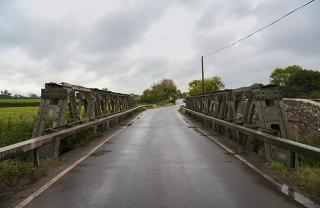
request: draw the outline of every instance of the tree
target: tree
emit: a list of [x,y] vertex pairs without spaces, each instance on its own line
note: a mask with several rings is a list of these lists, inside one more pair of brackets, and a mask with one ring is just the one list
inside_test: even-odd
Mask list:
[[288,83],[289,78],[293,75],[303,70],[301,66],[296,65],[292,65],[285,68],[286,69],[278,68],[274,69],[270,76],[270,83],[279,86],[286,86]]
[[177,88],[173,80],[169,79],[164,79],[154,84],[148,89],[144,90],[142,97],[141,96],[141,101],[147,103],[155,103],[167,100],[170,101],[174,102],[177,96]]
[[0,92],[0,97],[3,98],[8,98],[12,97],[12,93],[11,93],[7,90],[6,89]]
[[290,77],[286,86],[287,95],[291,97],[295,97],[314,98],[318,98],[320,97],[315,97],[313,96],[319,95],[320,89],[320,73],[319,71],[307,70],[302,70],[290,76]]
[[181,90],[178,89],[177,92],[177,96],[176,94],[177,98],[182,98],[182,94]]
[[39,98],[38,95],[34,94],[30,94],[29,97],[30,98]]
[[270,83],[273,84],[278,85],[284,97],[290,97],[313,98],[319,98],[320,90],[320,72],[318,71],[304,69],[300,66],[295,65],[289,66],[284,69],[278,68],[274,70],[270,76]]
[[[204,79],[204,88],[205,93],[210,93],[222,90],[225,86],[223,82],[220,77],[216,76],[215,76],[211,78]],[[189,91],[188,93],[190,96],[202,94],[202,80],[194,80],[190,82],[189,83]]]

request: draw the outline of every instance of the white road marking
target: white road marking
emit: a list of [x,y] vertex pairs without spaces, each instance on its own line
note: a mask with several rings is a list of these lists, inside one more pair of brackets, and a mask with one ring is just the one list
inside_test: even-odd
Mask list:
[[275,179],[268,175],[263,172],[243,157],[238,154],[231,149],[226,146],[209,135],[204,131],[199,128],[186,119],[185,120],[186,122],[197,130],[203,134],[219,146],[231,154],[242,162],[249,167],[255,172],[257,173],[273,184],[284,194],[288,196],[292,196],[293,199],[302,205],[308,208],[320,208],[320,206],[307,197],[299,193],[295,192],[293,192],[293,193],[289,191],[289,186],[286,184],[282,184],[276,181]]
[[[110,140],[125,129],[128,126],[134,122],[137,118],[137,117],[134,119],[126,125],[122,127],[117,131],[108,137],[91,150],[85,155],[76,161],[71,165],[69,166],[57,175],[54,177],[39,189],[33,193],[17,205],[16,204],[15,208],[22,208],[24,207],[39,195],[43,192],[60,179],[67,173],[92,154],[107,142]],[[141,118],[142,114],[138,117]]]

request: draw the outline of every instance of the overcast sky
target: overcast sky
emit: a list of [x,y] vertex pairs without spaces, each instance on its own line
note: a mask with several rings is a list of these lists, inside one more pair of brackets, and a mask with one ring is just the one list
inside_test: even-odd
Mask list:
[[[183,92],[187,90],[189,81],[201,78],[200,56],[223,46],[253,31],[307,1],[297,0],[165,0],[158,1],[150,0],[20,0],[0,0],[0,89],[8,89],[16,93],[39,93],[45,82],[62,82],[100,88],[107,87],[113,91],[139,94],[153,83],[163,78],[172,78]],[[267,83],[269,75],[273,68],[296,64],[312,69],[320,70],[320,0],[316,1],[279,23],[234,47],[214,56],[205,57],[205,77],[216,75],[221,77],[228,88],[245,86],[257,82]]]

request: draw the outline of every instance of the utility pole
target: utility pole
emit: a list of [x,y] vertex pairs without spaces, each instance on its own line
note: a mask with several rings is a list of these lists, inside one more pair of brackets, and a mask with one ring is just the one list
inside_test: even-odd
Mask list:
[[201,60],[202,70],[202,93],[204,96],[205,92],[204,77],[204,67],[203,60],[203,56],[201,56]]

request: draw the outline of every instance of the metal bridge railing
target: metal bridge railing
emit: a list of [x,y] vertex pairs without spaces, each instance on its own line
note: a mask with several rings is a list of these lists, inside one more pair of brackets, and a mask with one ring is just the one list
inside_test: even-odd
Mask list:
[[118,93],[106,90],[102,90],[94,88],[90,88],[64,83],[59,84],[55,83],[46,83],[45,88],[41,90],[41,99],[37,116],[34,125],[32,135],[33,139],[25,141],[5,147],[0,148],[0,160],[22,153],[32,151],[32,159],[35,165],[39,165],[39,158],[56,158],[59,156],[61,147],[60,140],[69,135],[80,132],[87,129],[97,127],[103,130],[113,124],[118,123],[121,117],[125,117],[143,106],[136,107],[135,98],[128,94]]
[[257,153],[262,153],[270,161],[274,161],[289,162],[291,168],[298,165],[298,159],[297,154],[304,155],[314,159],[320,161],[320,149],[315,147],[310,146],[295,142],[289,125],[288,118],[281,94],[277,86],[270,85],[264,86],[260,84],[256,84],[249,87],[220,91],[213,93],[187,97],[186,100],[186,107],[181,107],[182,110],[193,116],[198,120],[209,126],[221,135],[225,135],[243,145],[247,146]]
[[265,133],[239,125],[219,119],[188,109],[182,106],[181,105],[181,110],[197,116],[198,117],[211,121],[215,123],[231,129],[234,130],[241,132],[246,135],[267,143],[284,149],[290,151],[291,154],[294,153],[300,154],[316,160],[320,161],[320,148],[315,147],[290,140],[285,139]]
[[[37,151],[42,147],[49,144],[52,144],[58,140],[64,139],[68,136],[78,133],[91,128],[98,127],[102,127],[101,130],[103,131],[107,129],[110,121],[118,118],[127,116],[140,109],[146,106],[138,106],[128,110],[118,113],[104,117],[82,124],[45,135],[37,137],[21,142],[4,147],[0,148],[0,161],[17,155],[21,153],[31,152],[32,151],[35,156]],[[35,165],[39,165],[39,159],[34,160]]]

